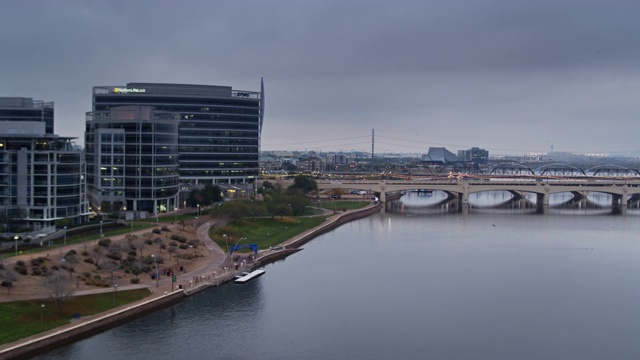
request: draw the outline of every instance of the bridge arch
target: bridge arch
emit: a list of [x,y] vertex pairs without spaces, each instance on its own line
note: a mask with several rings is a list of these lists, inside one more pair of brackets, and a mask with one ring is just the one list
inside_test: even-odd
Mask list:
[[535,172],[530,168],[524,165],[517,163],[501,163],[487,169],[490,175],[535,175]]
[[624,177],[627,176],[640,176],[639,170],[627,168],[623,166],[612,164],[608,164],[606,165],[600,165],[592,167],[586,170],[586,173],[592,176]]
[[548,164],[535,169],[535,173],[538,175],[567,176],[587,176],[584,170],[570,165],[559,163],[555,163],[551,164]]

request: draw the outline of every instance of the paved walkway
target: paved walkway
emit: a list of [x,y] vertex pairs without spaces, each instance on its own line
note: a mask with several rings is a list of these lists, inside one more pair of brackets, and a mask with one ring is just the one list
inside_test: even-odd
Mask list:
[[[210,260],[204,265],[177,275],[177,283],[183,285],[186,290],[201,288],[222,283],[231,279],[242,270],[223,270],[223,267],[228,260],[225,253],[209,236],[209,228],[215,224],[215,220],[208,220],[198,226],[196,231],[197,237],[204,245],[210,255]],[[8,348],[18,347],[22,344],[28,344],[39,338],[63,331],[68,328],[75,327],[98,317],[110,316],[134,304],[127,304],[96,315],[83,317],[71,323],[0,347],[0,354]],[[158,282],[156,287],[153,283],[124,285],[117,288],[117,290],[125,290],[141,288],[149,288],[152,292],[151,297],[146,297],[144,301],[148,301],[165,295],[174,288],[170,277],[166,277]],[[98,288],[78,291],[74,295],[83,295],[115,291],[111,288]],[[352,211],[329,214],[321,227],[327,226],[336,221],[343,215]],[[283,246],[293,244],[317,229],[317,226],[284,242]],[[73,248],[85,246],[75,244],[55,249],[65,253]],[[259,257],[274,253],[270,248],[259,251]],[[110,237],[114,241],[123,239],[126,234]],[[140,235],[149,231],[149,229],[143,229],[132,234]],[[14,298],[4,301],[13,301],[27,299],[25,296],[18,299]],[[197,278],[202,279],[195,284],[189,282]],[[21,255],[26,260],[33,255]],[[94,240],[92,244],[96,245],[98,240]],[[33,299],[43,298],[40,296]],[[20,255],[17,259],[21,259]]]

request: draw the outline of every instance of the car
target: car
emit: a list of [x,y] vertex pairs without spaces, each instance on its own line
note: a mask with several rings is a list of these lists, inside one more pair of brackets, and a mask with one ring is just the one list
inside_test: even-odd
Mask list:
[[339,194],[335,195],[333,195],[332,194],[331,199],[341,199],[341,195]]

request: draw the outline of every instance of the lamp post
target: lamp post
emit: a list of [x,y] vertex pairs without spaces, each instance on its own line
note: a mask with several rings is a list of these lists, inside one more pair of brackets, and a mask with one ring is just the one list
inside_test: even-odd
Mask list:
[[114,290],[113,295],[113,305],[115,308],[116,302],[116,294],[117,292],[118,284],[114,284],[113,286]]
[[66,245],[67,231],[67,226],[64,226],[64,245]]
[[18,242],[19,236],[15,235],[14,237],[15,245],[15,254],[17,257],[18,253]]
[[100,224],[100,236],[102,239],[103,235],[103,222],[101,219]]
[[200,206],[201,205],[197,204],[197,214],[196,218],[197,220],[200,215]]
[[44,304],[41,304],[41,309],[40,316],[41,314],[40,318],[41,328],[43,328],[43,313],[45,306]]
[[154,265],[156,269],[156,273],[155,277],[156,281],[156,286],[159,287],[159,274],[158,267],[155,255],[153,254],[150,256],[152,257],[154,261]]
[[[240,238],[235,242],[234,246],[234,250],[235,252],[236,245],[242,241],[242,240],[246,240],[246,238],[242,237]],[[229,257],[231,254],[230,252]]]
[[177,221],[178,207],[175,207],[174,217],[174,221]]
[[223,234],[223,237],[225,241],[227,247],[228,253],[230,250],[228,242],[227,234]]

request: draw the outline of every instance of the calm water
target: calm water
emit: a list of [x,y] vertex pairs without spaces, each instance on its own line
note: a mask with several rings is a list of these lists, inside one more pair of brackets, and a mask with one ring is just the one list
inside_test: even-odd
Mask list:
[[[391,210],[345,225],[308,243],[303,252],[266,267],[266,275],[244,286],[230,284],[201,293],[175,306],[39,357],[45,359],[348,359],[432,358],[436,359],[638,359],[640,355],[640,211],[631,209],[626,216],[612,216],[597,203],[610,204],[610,199],[597,199],[584,205],[552,210],[549,215],[537,215],[512,203],[505,208],[477,208],[507,202],[510,195],[502,193],[471,197],[473,209],[468,215],[447,213],[446,207],[433,206],[445,197],[437,192],[428,197],[410,194]],[[552,206],[564,203],[567,199],[561,196],[552,199]]]

